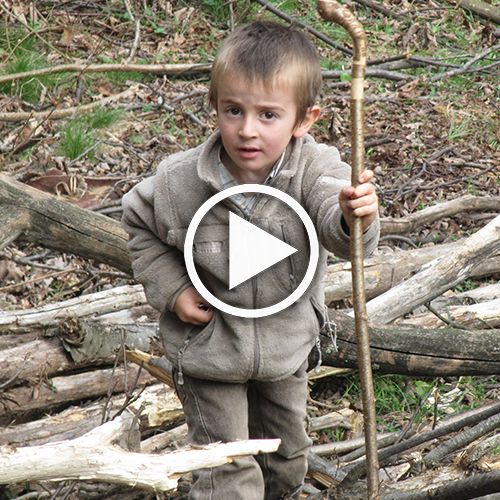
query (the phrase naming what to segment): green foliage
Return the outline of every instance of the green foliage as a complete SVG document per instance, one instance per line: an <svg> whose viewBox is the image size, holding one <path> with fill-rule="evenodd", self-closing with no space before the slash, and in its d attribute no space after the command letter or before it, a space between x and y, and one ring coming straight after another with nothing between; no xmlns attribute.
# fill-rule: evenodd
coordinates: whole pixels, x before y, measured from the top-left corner
<svg viewBox="0 0 500 500"><path fill-rule="evenodd" d="M100 75L104 76L114 84L119 85L123 85L128 81L132 81L141 83L145 78L147 76L142 73L136 72L125 72L121 71L119 72L109 72Z"/></svg>
<svg viewBox="0 0 500 500"><path fill-rule="evenodd" d="M460 292L464 292L472 290L473 290L478 287L472 279L466 279L461 283L455 286L453 290Z"/></svg>
<svg viewBox="0 0 500 500"><path fill-rule="evenodd" d="M29 36L22 30L15 30L8 34L6 29L5 36L0 42L0 47L8 55L5 66L1 69L1 74L4 75L27 72L46 67L49 65L45 57L40 52L39 47L36 46L34 38ZM0 84L0 92L9 95L16 96L23 100L33 104L38 103L44 88L51 87L54 83L61 75L57 77L53 75L43 75L36 77L26 77L13 82L7 82Z"/></svg>
<svg viewBox="0 0 500 500"><path fill-rule="evenodd" d="M116 123L123 118L125 112L122 110L109 110L100 108L84 115L78 115L67 123L62 127L58 151L60 155L67 157L73 160L77 158L87 151L90 159L95 158L96 150L95 146L99 141L99 131Z"/></svg>
<svg viewBox="0 0 500 500"><path fill-rule="evenodd" d="M450 125L448 135L450 140L455 140L459 138L464 137L472 133L472 129L466 128L467 124L472 120L468 119L461 123L456 123L456 113L453 109L450 121Z"/></svg>
<svg viewBox="0 0 500 500"><path fill-rule="evenodd" d="M395 431L401 429L417 411L414 421L418 424L425 419L433 418L436 411L439 418L452 413L462 412L483 404L486 397L487 384L493 382L485 377L463 377L453 384L440 379L416 379L402 375L390 375L374 373L375 408L379 422L387 431ZM360 405L362 398L359 374L355 374L345 392L344 397L356 404ZM422 404L425 397L426 401Z"/></svg>
<svg viewBox="0 0 500 500"><path fill-rule="evenodd" d="M230 16L230 2L223 0L197 0L197 2L206 14L217 24L224 24L229 22ZM233 3L233 8L236 22L241 23L255 16L258 7L254 2L247 0L242 0Z"/></svg>

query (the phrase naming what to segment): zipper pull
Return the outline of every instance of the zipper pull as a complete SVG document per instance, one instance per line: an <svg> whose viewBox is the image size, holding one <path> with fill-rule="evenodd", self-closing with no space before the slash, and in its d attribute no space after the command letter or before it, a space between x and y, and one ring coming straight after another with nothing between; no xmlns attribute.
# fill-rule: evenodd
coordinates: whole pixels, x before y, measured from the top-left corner
<svg viewBox="0 0 500 500"><path fill-rule="evenodd" d="M184 378L182 370L180 369L178 373L177 380L177 384L180 386L184 385Z"/></svg>

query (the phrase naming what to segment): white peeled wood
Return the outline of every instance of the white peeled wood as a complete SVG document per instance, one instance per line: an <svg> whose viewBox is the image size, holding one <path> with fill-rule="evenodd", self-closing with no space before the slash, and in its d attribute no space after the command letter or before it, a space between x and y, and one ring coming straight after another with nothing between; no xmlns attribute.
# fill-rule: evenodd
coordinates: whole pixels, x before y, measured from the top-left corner
<svg viewBox="0 0 500 500"><path fill-rule="evenodd" d="M388 323L433 299L465 280L481 262L500 250L500 216L498 216L483 228L465 240L460 246L444 256L431 262L425 269L383 294L368 302L367 307L367 313L371 322L381 324Z"/></svg>
<svg viewBox="0 0 500 500"><path fill-rule="evenodd" d="M218 466L231 462L235 457L274 452L279 448L280 439L242 441L210 445L202 448L183 450L160 455L153 455L129 452L113 443L129 429L130 419L120 417L96 428L79 438L40 446L18 448L8 445L0 446L0 484L13 484L46 480L57 481L70 480L107 482L160 491L166 491L176 488L178 479L186 472L201 468Z"/></svg>

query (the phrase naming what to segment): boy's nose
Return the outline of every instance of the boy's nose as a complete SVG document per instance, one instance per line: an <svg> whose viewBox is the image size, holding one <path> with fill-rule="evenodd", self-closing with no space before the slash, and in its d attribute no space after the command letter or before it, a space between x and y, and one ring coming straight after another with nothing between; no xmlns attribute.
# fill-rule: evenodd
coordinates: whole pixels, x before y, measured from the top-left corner
<svg viewBox="0 0 500 500"><path fill-rule="evenodd" d="M243 122L241 126L240 131L239 133L241 137L246 139L256 137L257 133L255 121L251 117L247 117Z"/></svg>

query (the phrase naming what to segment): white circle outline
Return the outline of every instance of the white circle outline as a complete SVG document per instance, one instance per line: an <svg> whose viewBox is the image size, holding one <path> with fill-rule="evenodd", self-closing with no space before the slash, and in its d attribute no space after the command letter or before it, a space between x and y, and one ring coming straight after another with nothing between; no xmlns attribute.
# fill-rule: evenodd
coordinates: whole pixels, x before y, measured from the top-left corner
<svg viewBox="0 0 500 500"><path fill-rule="evenodd" d="M187 230L184 248L185 262L188 274L197 291L216 308L228 314L246 318L256 318L268 316L277 313L291 305L300 298L309 286L315 274L319 257L319 245L315 228L309 216L303 207L293 198L284 192L270 186L255 184L243 184L226 189L209 198L197 211L193 217ZM245 309L232 306L223 302L212 294L204 285L196 272L193 255L193 246L195 233L201 221L211 208L224 199L233 195L247 192L262 193L278 198L285 203L297 213L305 227L310 241L310 256L308 268L299 286L285 299L274 305L259 309Z"/></svg>

